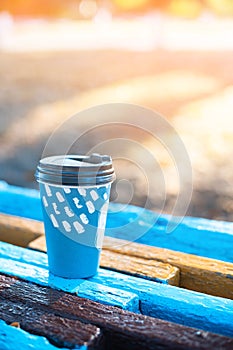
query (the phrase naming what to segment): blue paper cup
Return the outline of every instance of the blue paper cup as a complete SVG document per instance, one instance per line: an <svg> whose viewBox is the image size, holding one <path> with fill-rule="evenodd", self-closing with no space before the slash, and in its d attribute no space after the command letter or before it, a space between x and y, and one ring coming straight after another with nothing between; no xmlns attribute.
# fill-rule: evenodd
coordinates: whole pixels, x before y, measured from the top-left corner
<svg viewBox="0 0 233 350"><path fill-rule="evenodd" d="M90 156L58 156L45 158L41 160L37 168L36 177L39 182L43 213L48 257L49 269L54 275L67 278L83 278L90 277L96 274L99 266L99 261L104 235L106 220L111 184L115 177L114 171L110 157L95 154Z"/></svg>

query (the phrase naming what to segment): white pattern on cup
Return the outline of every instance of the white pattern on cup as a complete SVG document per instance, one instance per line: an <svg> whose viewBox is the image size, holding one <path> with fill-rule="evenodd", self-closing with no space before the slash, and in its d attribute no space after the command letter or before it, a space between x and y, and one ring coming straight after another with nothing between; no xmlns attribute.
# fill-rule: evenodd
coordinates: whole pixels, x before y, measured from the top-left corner
<svg viewBox="0 0 233 350"><path fill-rule="evenodd" d="M48 197L51 197L52 195L51 189L50 188L48 184L43 185L45 186L45 189Z"/></svg>
<svg viewBox="0 0 233 350"><path fill-rule="evenodd" d="M95 208L92 202L91 201L87 201L86 204L88 210L90 214L94 213L95 209Z"/></svg>
<svg viewBox="0 0 233 350"><path fill-rule="evenodd" d="M54 227L58 228L59 226L59 225L54 215L52 214L51 213L50 217Z"/></svg>
<svg viewBox="0 0 233 350"><path fill-rule="evenodd" d="M77 189L80 195L85 197L86 195L86 189L80 187Z"/></svg>
<svg viewBox="0 0 233 350"><path fill-rule="evenodd" d="M77 232L80 234L86 231L84 230L83 226L77 221L76 220L73 224Z"/></svg>
<svg viewBox="0 0 233 350"><path fill-rule="evenodd" d="M56 192L56 194L58 201L62 203L62 202L66 201L65 200L61 193L60 192Z"/></svg>
<svg viewBox="0 0 233 350"><path fill-rule="evenodd" d="M64 229L68 232L72 231L71 230L71 225L66 221L62 221L62 223L64 227Z"/></svg>
<svg viewBox="0 0 233 350"><path fill-rule="evenodd" d="M81 221L85 224L88 224L89 221L87 217L83 212L80 216Z"/></svg>
<svg viewBox="0 0 233 350"><path fill-rule="evenodd" d="M79 199L76 197L73 198L74 204L75 204L77 208L82 208L83 206L79 204Z"/></svg>
<svg viewBox="0 0 233 350"><path fill-rule="evenodd" d="M43 203L45 207L48 207L48 203L47 200L45 196L43 196L42 199Z"/></svg>
<svg viewBox="0 0 233 350"><path fill-rule="evenodd" d="M67 187L65 187L63 188L65 193L67 194L71 193L71 189Z"/></svg>
<svg viewBox="0 0 233 350"><path fill-rule="evenodd" d="M57 206L57 204L56 203L52 203L52 205L54 209L55 214L59 215L60 213L60 211L58 211Z"/></svg>
<svg viewBox="0 0 233 350"><path fill-rule="evenodd" d="M99 197L99 196L95 190L91 190L90 193L91 196L94 201L96 201Z"/></svg>
<svg viewBox="0 0 233 350"><path fill-rule="evenodd" d="M73 211L67 206L64 207L65 213L66 213L68 217L73 217L74 215Z"/></svg>

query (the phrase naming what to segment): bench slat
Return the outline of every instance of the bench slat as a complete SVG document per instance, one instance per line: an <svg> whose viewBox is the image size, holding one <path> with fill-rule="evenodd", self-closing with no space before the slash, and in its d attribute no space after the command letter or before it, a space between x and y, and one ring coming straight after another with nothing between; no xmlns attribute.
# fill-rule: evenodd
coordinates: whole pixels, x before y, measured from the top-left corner
<svg viewBox="0 0 233 350"><path fill-rule="evenodd" d="M45 337L33 335L19 328L14 327L7 325L4 321L0 320L0 349L3 350L17 349L18 350L30 350L34 349L47 350L56 350L58 348L49 343ZM87 350L87 347L83 345L84 346L76 348L82 350ZM66 350L64 347L60 350Z"/></svg>
<svg viewBox="0 0 233 350"><path fill-rule="evenodd" d="M29 281L39 283L42 285L52 285L56 288L71 292L105 304L115 306L135 312L139 312L139 298L137 294L127 291L109 286L104 286L93 281L90 289L90 284L87 280L77 279L72 280L68 279L65 279L49 275L47 267L47 255L43 254L19 247L10 245L6 243L0 242L0 271L11 275L20 277Z"/></svg>
<svg viewBox="0 0 233 350"><path fill-rule="evenodd" d="M142 209L134 206L128 205L127 206L114 203L110 203L107 219L107 226L106 235L108 235L123 239L130 239L128 230L123 230L118 227L124 228L130 222L134 222L133 230L138 231L143 227L145 234L137 239L138 243L155 246L207 257L224 261L233 262L233 257L232 250L228 248L233 245L233 223L197 218L185 217L182 222L171 234L166 234L166 228L169 220L173 221L169 215L160 215L156 222L157 214L149 210L143 209L143 217L141 213ZM38 191L9 185L0 181L0 212L13 215L16 215L37 220L42 220L42 213L40 199ZM118 228L113 230L111 228Z"/></svg>
<svg viewBox="0 0 233 350"><path fill-rule="evenodd" d="M180 269L180 286L189 289L217 296L233 299L233 264L216 260L179 252L171 250L148 246L144 246L137 243L130 243L126 241L105 237L104 248L121 254L159 261L172 264Z"/></svg>
<svg viewBox="0 0 233 350"><path fill-rule="evenodd" d="M42 222L37 221L23 218L15 216L11 216L3 214L0 214L0 240L6 242L20 246L25 247L32 241L34 240L42 234L44 230Z"/></svg>
<svg viewBox="0 0 233 350"><path fill-rule="evenodd" d="M130 271L129 258L127 263L127 259L124 255L131 257L132 265L135 263L133 257L141 258L145 265L141 265L141 275L148 276L147 269L147 265L153 266L150 272L151 276L159 278L159 271L157 270L152 272L153 268L156 264L156 260L165 264L170 264L170 273L173 274L172 270L176 266L180 272L180 280L178 276L178 270L175 274L174 279L170 278L170 284L179 285L184 288L221 297L233 299L233 264L216 260L166 249L143 245L109 237L104 237L104 250L102 255L101 266L114 269L118 271ZM42 235L28 246L38 250L44 250L46 247L44 235ZM114 252L122 255L118 260L116 256L110 254ZM132 274L137 274L137 263L134 267L134 272L131 271ZM165 265L163 269L167 269ZM107 254L107 251L112 252ZM140 260L137 262L140 264ZM145 260L148 260L147 264Z"/></svg>
<svg viewBox="0 0 233 350"><path fill-rule="evenodd" d="M179 269L170 265L155 261L150 264L147 260L138 258L137 257L121 256L118 260L117 254L106 252L107 258L105 259L104 255L102 256L101 265L106 268L111 268L115 266L116 270L125 272L126 273L152 279L158 282L179 286ZM6 215L0 215L0 241L3 232L3 241L8 241L6 237L13 237L13 239L10 238L8 243L17 242L17 236L20 241L21 232L23 232L21 246L23 245L24 237L31 237L32 239L38 237L35 244L34 240L29 247L41 250L41 246L37 243L42 244L43 249L46 247L44 235L44 227L42 223L38 221ZM19 225L21 225L22 229L19 229ZM111 254L113 258L109 258Z"/></svg>
<svg viewBox="0 0 233 350"><path fill-rule="evenodd" d="M140 311L144 314L174 322L224 335L233 336L233 300L221 298L207 295L164 284L160 284L155 282L123 274L105 269L100 269L97 275L88 280L89 284L95 282L100 290L102 285L120 290L120 292L125 291L136 294L139 298L140 302ZM0 254L4 245L3 253L5 257L0 258L0 272L10 275L17 276L27 281L34 282L41 285L48 286L73 293L78 293L81 285L85 284L87 280L75 280L65 279L49 275L47 263L45 262L46 254L15 246L5 243L0 243ZM17 250L19 257L18 262L14 253L14 260L11 260L11 254L13 249ZM27 254L22 254L23 258L21 258L20 250L27 251ZM33 265L30 261L38 261ZM9 256L6 255L9 250Z"/></svg>
<svg viewBox="0 0 233 350"><path fill-rule="evenodd" d="M102 250L101 257L100 265L105 268L111 269L135 276L148 279L153 280L157 282L164 283L172 285L179 286L179 269L169 264L165 263L161 263L155 260L151 260L138 258L133 256L121 254L106 250Z"/></svg>
<svg viewBox="0 0 233 350"><path fill-rule="evenodd" d="M212 349L216 348L220 349L232 349L233 345L233 339L224 337L206 332L202 332L197 330L172 323L122 310L108 306L104 306L89 300L81 298L59 291L54 290L46 287L42 287L9 277L0 275L0 296L3 300L0 310L0 315L10 322L16 318L20 321L25 328L37 333L47 333L47 336L54 342L59 344L63 343L70 346L78 341L82 336L82 340L92 332L97 335L101 334L97 329L101 329L105 336L106 348L115 350L126 349L154 349L158 347L161 349ZM82 326L85 321L88 334L84 336L83 329L77 328L78 325ZM57 325L62 329L54 336ZM46 321L46 325L42 323ZM69 334L65 332L69 330ZM62 320L61 324L58 323Z"/></svg>
<svg viewBox="0 0 233 350"><path fill-rule="evenodd" d="M50 341L56 346L61 347L74 348L77 344L79 348L84 345L89 349L99 349L98 344L102 343L102 335L99 328L93 325L81 322L78 320L72 320L68 318L59 316L55 316L55 314L51 312L46 312L35 306L32 307L25 302L22 303L17 300L17 302L4 298L0 299L0 318L6 322L11 323L15 321L19 322L21 327L28 332L46 337ZM8 290L9 294L10 290Z"/></svg>
<svg viewBox="0 0 233 350"><path fill-rule="evenodd" d="M141 264L141 275L148 277L148 270L155 280L176 285L180 284L181 287L213 295L233 299L233 264L216 260L170 250L138 244L116 239L111 237L105 237L104 242L104 250L121 254L123 255L119 259L113 254L111 259L111 253L104 252L101 262L101 266L107 268L113 268L119 271L125 271L125 273L138 274L137 269L140 263L144 262L145 264ZM40 238L28 245L38 250L42 250L46 247L44 239L44 231L43 226L39 226L37 221L30 220L30 232L34 232ZM167 270L167 265L157 265L157 269L153 267L149 268L148 265L152 264L152 260L154 260L153 264L156 265L158 261L169 265L169 273L161 273ZM11 216L9 216L9 221L8 228L14 230L14 222L11 226ZM25 222L24 227L26 231L28 223L26 219L20 219ZM127 258L125 255L129 256L128 263L123 263ZM143 260L136 261L135 257ZM150 260L147 264L145 259ZM180 269L180 282L179 279L179 271ZM175 270L176 266L179 270Z"/></svg>

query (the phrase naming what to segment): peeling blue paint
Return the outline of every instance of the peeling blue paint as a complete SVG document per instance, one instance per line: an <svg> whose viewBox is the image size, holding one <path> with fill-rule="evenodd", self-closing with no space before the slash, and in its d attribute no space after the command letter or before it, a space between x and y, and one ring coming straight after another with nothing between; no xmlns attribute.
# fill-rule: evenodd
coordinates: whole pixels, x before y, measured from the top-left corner
<svg viewBox="0 0 233 350"><path fill-rule="evenodd" d="M47 264L44 259L45 253L37 253L36 257L37 261L37 266L31 263L34 251L28 250L24 248L15 247L18 252L20 248L28 251L24 256L20 256L18 262L15 258L11 261L11 255L13 247L5 243L0 243L0 254L1 252L1 246L4 246L4 257L0 258L0 272L20 277L28 281L34 282L43 285L49 285L55 288L74 293L103 303L103 297L102 293L98 296L101 285L109 288L109 294L105 292L105 301L109 301L109 305L117 305L116 299L112 302L111 298L119 291L119 296L123 296L121 308L124 308L124 304L127 299L129 309L136 304L139 297L140 305L140 310L143 314L159 318L189 326L233 337L233 300L217 297L210 296L205 294L196 292L135 277L126 275L105 269L100 269L98 275L88 279L71 280L53 276L48 274ZM124 298L124 292L131 293L132 299L128 298L127 294ZM7 256L6 244L9 246L9 255ZM106 289L102 289L103 293Z"/></svg>
<svg viewBox="0 0 233 350"><path fill-rule="evenodd" d="M106 286L102 284L99 284L99 288L97 288L98 284L92 282L86 281L80 285L77 294L80 297L88 298L101 303L109 305L110 304L120 308L139 313L139 299L138 295L133 293L121 290L119 297L119 289Z"/></svg>
<svg viewBox="0 0 233 350"><path fill-rule="evenodd" d="M4 321L0 320L0 350L10 350L14 349L21 350L54 350L58 348L49 343L47 339L41 336L33 335L19 328L14 327L6 324ZM87 350L87 346L79 346L75 349L83 350ZM67 350L63 348L62 350Z"/></svg>

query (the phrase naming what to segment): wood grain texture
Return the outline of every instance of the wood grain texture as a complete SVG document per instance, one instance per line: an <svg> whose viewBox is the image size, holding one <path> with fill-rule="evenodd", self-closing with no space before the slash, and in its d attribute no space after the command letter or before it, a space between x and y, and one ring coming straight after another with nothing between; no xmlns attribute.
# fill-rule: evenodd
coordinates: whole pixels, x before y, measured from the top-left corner
<svg viewBox="0 0 233 350"><path fill-rule="evenodd" d="M135 276L139 277L144 278L158 282L172 285L179 286L179 269L171 265L166 263L162 263L151 259L139 258L134 256L126 255L121 254L106 250L102 250L101 257L100 266L106 268L126 273Z"/></svg>
<svg viewBox="0 0 233 350"><path fill-rule="evenodd" d="M4 298L2 300L0 296L0 315L1 319L8 323L14 322L16 320L20 323L21 327L28 332L46 337L50 342L56 346L60 347L75 348L76 346L80 347L84 345L89 349L99 349L99 345L102 341L102 336L99 328L89 324L63 317L57 316L53 313L47 312L34 306L33 307L24 303L17 302Z"/></svg>
<svg viewBox="0 0 233 350"><path fill-rule="evenodd" d="M0 214L0 240L6 242L24 247L25 247L33 240L40 236L44 232L43 223L38 221L23 218L15 216L11 216L3 214Z"/></svg>
<svg viewBox="0 0 233 350"><path fill-rule="evenodd" d="M37 238L29 242L28 247L29 248L36 250L42 251L45 252L47 251L46 242L44 234L44 230L43 229L43 234ZM8 243L10 243L9 241Z"/></svg>
<svg viewBox="0 0 233 350"><path fill-rule="evenodd" d="M166 231L168 223L174 223L175 219L168 215L164 214L158 216L158 214L149 210L143 209L143 216L141 212L142 208L130 205L125 206L118 203L110 203L108 212L107 221L106 236L133 241L144 244L178 251L230 262L233 262L233 257L232 250L228 248L233 245L233 223L221 221L217 221L200 218L185 217L172 233L168 235ZM8 185L7 183L0 181L0 212L12 215L16 215L37 220L43 220L39 192L35 190ZM141 230L145 231L143 235L139 234ZM129 222L133 224L128 228ZM131 236L133 230L133 240Z"/></svg>
<svg viewBox="0 0 233 350"><path fill-rule="evenodd" d="M58 348L54 346L44 337L31 334L19 328L13 327L5 323L4 321L0 320L0 350L10 350L14 349L21 350L58 350ZM82 346L81 350L87 350L87 346ZM62 350L66 350L64 347Z"/></svg>
<svg viewBox="0 0 233 350"><path fill-rule="evenodd" d="M95 302L59 291L44 287L40 287L8 276L0 275L0 296L1 300L0 315L3 319L9 322L16 319L20 321L25 329L41 334L46 333L49 338L54 342L63 343L67 346L72 347L80 338L85 339L90 332L96 330L95 334L99 334L98 329L100 328L105 336L105 344L102 348L117 350L124 349L197 349L232 349L233 345L233 339L221 336L157 319L114 308L115 307L105 306ZM76 327L80 324L82 328L84 321L86 324L86 331ZM58 334L56 331L58 327L62 327ZM96 325L91 327L89 324ZM97 348L96 344L93 348Z"/></svg>
<svg viewBox="0 0 233 350"><path fill-rule="evenodd" d="M216 260L178 252L171 250L142 245L137 243L130 243L126 241L105 237L104 249L105 249L127 255L159 261L170 264L179 268L180 270L180 287L189 289L217 296L233 299L233 264Z"/></svg>
<svg viewBox="0 0 233 350"><path fill-rule="evenodd" d="M48 286L71 293L83 296L88 292L88 299L93 298L92 290L97 291L94 295L94 301L97 297L102 304L103 293L105 296L105 302L109 302L113 306L115 302L114 295L118 292L118 306L119 304L119 298L124 292L128 292L132 297L127 305L127 308L135 305L133 301L139 300L141 313L147 315L216 333L233 337L233 300L211 296L209 295L172 286L124 274L106 269L99 269L99 273L88 280L76 279L65 279L49 274L48 270L47 255L41 252L36 252L29 249L23 248L0 242L0 272L7 275L16 276L24 280L36 283L43 286ZM126 307L125 298L123 294L123 299L121 303L121 307ZM98 292L102 292L100 300ZM112 295L109 300L109 293ZM137 295L138 300L133 296ZM93 285L90 289L90 283ZM103 287L106 287L108 292Z"/></svg>
<svg viewBox="0 0 233 350"><path fill-rule="evenodd" d="M11 275L15 275L33 282L36 282L42 285L50 285L56 288L68 291L90 299L95 300L104 304L110 305L136 312L139 312L139 299L137 294L124 290L107 286L93 282L91 283L84 279L65 279L49 274L48 269L47 255L46 254L33 251L1 242L0 243L0 270Z"/></svg>
<svg viewBox="0 0 233 350"><path fill-rule="evenodd" d="M119 256L119 254L113 253L106 251L101 258L101 266L107 268L113 268L118 271L123 271L126 273L157 281L158 282L179 286L179 269L176 267L156 261L127 256ZM29 247L38 250L46 251L46 246L44 234L44 227L42 223L38 221L30 220L24 218L20 218L8 215L0 215L0 241L1 239L1 232L5 233L3 241L21 246L24 246L25 238L26 237L30 238L32 242L28 244ZM23 226L19 229L20 225Z"/></svg>
<svg viewBox="0 0 233 350"><path fill-rule="evenodd" d="M133 257L141 258L145 264L141 266L141 270L142 272L144 267L144 274L140 275L146 276L153 271L153 266L156 266L156 261L171 265L170 269L177 267L180 271L179 286L181 287L212 295L233 299L233 264L225 262L166 249L143 245L105 236L104 242L103 257L101 261L101 266L103 267L112 268L118 271L124 271L137 275L140 264L135 263L134 268L132 266L133 264ZM44 250L45 246L45 240L43 235L35 241L30 243L29 246L39 250ZM122 258L110 254L105 252L107 251L117 253L122 255ZM124 255L131 257L132 261L132 265L129 264L129 258L127 264L127 259ZM170 284L177 285L178 279L175 278L175 284L171 278ZM151 269L146 266L151 264ZM146 264L145 259L149 261ZM157 276L159 278L159 270ZM132 271L134 269L134 274Z"/></svg>

